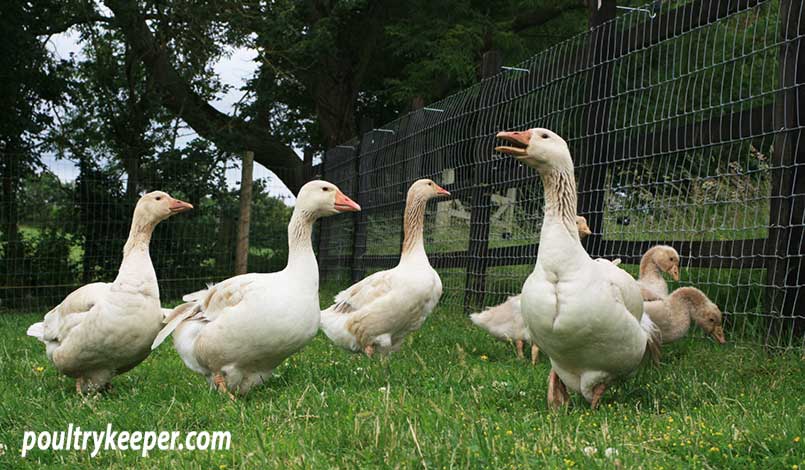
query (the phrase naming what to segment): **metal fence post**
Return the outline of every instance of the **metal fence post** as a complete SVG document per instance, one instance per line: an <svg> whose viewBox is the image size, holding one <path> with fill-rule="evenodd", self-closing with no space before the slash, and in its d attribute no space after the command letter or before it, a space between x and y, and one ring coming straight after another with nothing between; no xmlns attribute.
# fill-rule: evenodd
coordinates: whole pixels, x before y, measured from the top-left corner
<svg viewBox="0 0 805 470"><path fill-rule="evenodd" d="M580 161L576 163L578 178L578 213L586 217L592 233L584 242L589 252L597 252L602 241L604 202L604 183L606 176L606 167L595 167L606 159L605 149L608 138L606 134L610 104L609 99L614 80L612 63L609 59L613 56L615 47L612 41L614 24L604 24L616 16L616 0L603 0L600 7L596 1L590 2L590 16L589 23L591 30L588 43L588 62L591 67L588 84L589 96L585 119L587 139L585 151L580 153Z"/></svg>
<svg viewBox="0 0 805 470"><path fill-rule="evenodd" d="M483 307L486 287L486 273L488 262L488 252L491 206L491 189L486 181L488 170L486 163L489 159L490 150L482 141L476 150L474 156L475 160L471 174L472 184L470 193L471 205L469 245L467 255L465 292L464 301L465 314L475 308ZM487 79L500 72L502 65L502 56L499 50L490 50L483 55L482 70L482 79ZM490 92L491 83L482 83L478 99L478 128L483 132L480 114L485 106L493 104L494 100Z"/></svg>
<svg viewBox="0 0 805 470"><path fill-rule="evenodd" d="M775 136L772 159L772 191L770 203L769 233L767 243L767 278L766 309L772 316L766 338L766 345L773 339L787 343L781 336L788 333L799 336L805 332L805 294L800 276L805 272L805 242L803 230L805 207L805 142L805 42L802 37L805 32L805 12L799 0L782 0L780 6L780 29L782 37L779 59L781 87L776 96L774 112L774 129L781 129ZM791 315L791 323L785 321L784 315Z"/></svg>

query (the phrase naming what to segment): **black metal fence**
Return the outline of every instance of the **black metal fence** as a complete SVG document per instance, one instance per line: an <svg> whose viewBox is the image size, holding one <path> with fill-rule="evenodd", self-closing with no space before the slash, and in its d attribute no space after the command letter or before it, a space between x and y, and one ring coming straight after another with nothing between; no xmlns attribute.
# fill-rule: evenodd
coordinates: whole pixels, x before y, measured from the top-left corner
<svg viewBox="0 0 805 470"><path fill-rule="evenodd" d="M320 264L324 281L343 286L371 272L397 264L402 234L402 213L407 187L418 178L431 177L449 188L454 200L432 204L426 224L426 248L446 287L442 303L474 311L519 291L535 260L542 216L542 189L534 172L494 153L496 131L546 126L567 138L577 170L580 215L586 216L594 234L583 242L592 257L621 258L632 273L646 249L660 243L676 247L682 258L682 285L694 285L707 293L726 314L726 330L732 338L779 347L801 346L805 320L803 209L805 205L805 86L805 11L800 0L714 0L663 2L657 15L644 11L621 12L611 0L592 13L590 30L513 67L501 67L501 56L491 51L484 56L482 83L379 127L365 125L361 137L328 151L317 173L356 197L364 210L352 217L326 218L320 230Z"/></svg>

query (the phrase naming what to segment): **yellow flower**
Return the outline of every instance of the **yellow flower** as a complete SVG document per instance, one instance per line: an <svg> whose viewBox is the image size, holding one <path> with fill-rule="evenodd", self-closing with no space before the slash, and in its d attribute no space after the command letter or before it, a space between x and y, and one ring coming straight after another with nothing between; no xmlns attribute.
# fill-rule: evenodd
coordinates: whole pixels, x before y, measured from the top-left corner
<svg viewBox="0 0 805 470"><path fill-rule="evenodd" d="M668 420L669 423L673 423L674 421L673 417L669 417Z"/></svg>
<svg viewBox="0 0 805 470"><path fill-rule="evenodd" d="M481 354L480 359L484 361L488 360L488 356L484 355L482 355Z"/></svg>
<svg viewBox="0 0 805 470"><path fill-rule="evenodd" d="M793 466L792 464L792 470L798 470L799 466L798 468L798 465L794 464Z"/></svg>
<svg viewBox="0 0 805 470"><path fill-rule="evenodd" d="M793 440L793 442L797 443L800 442L801 439L800 436L796 436Z"/></svg>
<svg viewBox="0 0 805 470"><path fill-rule="evenodd" d="M44 367L40 366L36 366L34 370L39 373L43 372L44 371Z"/></svg>
<svg viewBox="0 0 805 470"><path fill-rule="evenodd" d="M507 430L506 433L506 435L510 436L513 435L513 431L511 430Z"/></svg>
<svg viewBox="0 0 805 470"><path fill-rule="evenodd" d="M708 450L711 452L717 452L720 450L716 447L712 447Z"/></svg>
<svg viewBox="0 0 805 470"><path fill-rule="evenodd" d="M222 470L226 469L227 466L225 464L221 464L220 466L219 464L219 469Z"/></svg>

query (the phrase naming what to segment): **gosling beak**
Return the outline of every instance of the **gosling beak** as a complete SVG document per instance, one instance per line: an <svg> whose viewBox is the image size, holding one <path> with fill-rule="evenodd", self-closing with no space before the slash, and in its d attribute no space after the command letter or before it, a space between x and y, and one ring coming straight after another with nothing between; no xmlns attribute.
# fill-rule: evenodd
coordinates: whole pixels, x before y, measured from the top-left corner
<svg viewBox="0 0 805 470"><path fill-rule="evenodd" d="M193 209L193 205L189 203L177 199L173 199L169 208L173 214L187 211Z"/></svg>
<svg viewBox="0 0 805 470"><path fill-rule="evenodd" d="M525 131L517 132L500 132L495 136L499 139L515 144L514 146L499 146L495 147L495 150L501 153L510 154L519 160L523 157L527 156L526 148L528 147L531 137L531 133L530 129Z"/></svg>
<svg viewBox="0 0 805 470"><path fill-rule="evenodd" d="M452 194L446 190L435 183L434 184L437 195L442 196L449 196Z"/></svg>
<svg viewBox="0 0 805 470"><path fill-rule="evenodd" d="M334 205L335 209L339 212L356 212L361 210L361 207L355 202L345 195L344 195L340 190L336 192Z"/></svg>
<svg viewBox="0 0 805 470"><path fill-rule="evenodd" d="M580 228L579 232L582 239L592 234L591 229L585 224Z"/></svg>
<svg viewBox="0 0 805 470"><path fill-rule="evenodd" d="M672 277L675 281L679 281L679 267L680 266L676 265L671 268L670 273Z"/></svg>
<svg viewBox="0 0 805 470"><path fill-rule="evenodd" d="M711 332L711 336L720 344L726 344L726 340L725 335L723 329L723 327L719 326L718 326Z"/></svg>

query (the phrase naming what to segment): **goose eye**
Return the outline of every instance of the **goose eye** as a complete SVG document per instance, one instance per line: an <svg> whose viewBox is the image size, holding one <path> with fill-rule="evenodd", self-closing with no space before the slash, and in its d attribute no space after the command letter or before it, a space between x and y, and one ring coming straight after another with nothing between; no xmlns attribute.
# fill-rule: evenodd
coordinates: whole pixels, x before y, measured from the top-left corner
<svg viewBox="0 0 805 470"><path fill-rule="evenodd" d="M330 190L328 189L330 188L324 187L323 186L322 191L326 192Z"/></svg>
<svg viewBox="0 0 805 470"><path fill-rule="evenodd" d="M545 139L549 138L548 134L543 134L540 136L544 139Z"/></svg>
<svg viewBox="0 0 805 470"><path fill-rule="evenodd" d="M157 196L155 199L158 201L159 201L163 198L161 196Z"/></svg>

